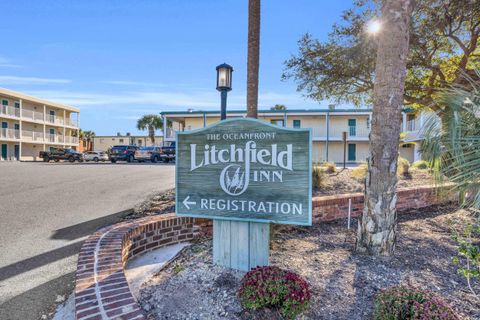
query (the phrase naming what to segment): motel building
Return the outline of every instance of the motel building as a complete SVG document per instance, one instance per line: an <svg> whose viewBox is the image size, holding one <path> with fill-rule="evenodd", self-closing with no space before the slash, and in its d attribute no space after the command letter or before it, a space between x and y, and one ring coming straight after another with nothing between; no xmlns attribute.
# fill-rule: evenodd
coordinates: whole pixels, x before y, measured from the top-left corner
<svg viewBox="0 0 480 320"><path fill-rule="evenodd" d="M280 126L290 128L312 128L312 161L317 162L327 162L343 163L344 153L343 133L346 132L346 140L345 157L347 163L354 164L365 161L369 153L369 140L371 113L371 109L332 109L298 110L259 110L258 119ZM161 112L165 127L163 134L166 143L175 141L177 131L185 131L197 129L210 125L220 120L220 113L216 111L189 111L171 111ZM400 149L400 155L411 162L421 160L420 145L422 140L421 131L424 121L425 115L406 108L403 114L402 130L405 134ZM246 116L246 111L230 111L226 114L228 119Z"/></svg>
<svg viewBox="0 0 480 320"><path fill-rule="evenodd" d="M148 136L144 136L132 135L128 133L125 135L118 133L114 136L95 136L93 140L93 150L98 151L107 151L114 146L134 145L138 147L143 147L157 145L161 145L163 140L163 136L155 136L155 143L153 144L151 140Z"/></svg>
<svg viewBox="0 0 480 320"><path fill-rule="evenodd" d="M73 136L78 133L79 123L79 109L74 107L44 100L17 92L11 91L6 89L0 88L0 121L1 125L0 134L0 161L16 160L31 161L39 160L39 152L48 150L51 148L69 148L78 149L79 143L78 138Z"/></svg>

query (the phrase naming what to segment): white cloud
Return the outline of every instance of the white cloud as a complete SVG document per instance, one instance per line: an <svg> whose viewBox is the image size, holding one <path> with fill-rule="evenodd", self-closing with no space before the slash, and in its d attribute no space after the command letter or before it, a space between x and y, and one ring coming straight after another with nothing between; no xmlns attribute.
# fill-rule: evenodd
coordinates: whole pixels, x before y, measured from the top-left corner
<svg viewBox="0 0 480 320"><path fill-rule="evenodd" d="M97 93L61 91L41 90L28 92L31 94L50 100L80 107L101 106L112 107L118 107L121 111L151 113L159 112L161 110L184 110L191 108L202 110L216 110L220 104L220 97L218 92L213 90L190 91L186 92L162 91L121 91L113 93ZM285 104L289 108L313 108L326 107L315 102L305 100L299 93L288 93L267 92L259 94L259 108L268 108L276 104ZM228 97L228 105L229 109L244 109L246 104L246 96L239 94L230 94Z"/></svg>
<svg viewBox="0 0 480 320"><path fill-rule="evenodd" d="M0 84L5 85L34 85L41 84L64 83L69 83L72 81L65 79L42 78L34 77L30 77L10 76L0 76Z"/></svg>
<svg viewBox="0 0 480 320"><path fill-rule="evenodd" d="M20 68L23 66L16 64L12 63L11 60L4 57L0 56L0 67L7 68Z"/></svg>
<svg viewBox="0 0 480 320"><path fill-rule="evenodd" d="M159 87L165 87L166 85L161 83L157 83L145 82L138 81L118 80L113 80L111 81L101 81L101 83L103 83L115 85L136 86Z"/></svg>

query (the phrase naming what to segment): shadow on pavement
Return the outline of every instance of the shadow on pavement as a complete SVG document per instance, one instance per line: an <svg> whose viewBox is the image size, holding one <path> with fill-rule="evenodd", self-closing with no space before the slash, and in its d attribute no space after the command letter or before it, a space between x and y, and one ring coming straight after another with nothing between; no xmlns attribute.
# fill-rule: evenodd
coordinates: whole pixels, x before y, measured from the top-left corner
<svg viewBox="0 0 480 320"><path fill-rule="evenodd" d="M132 209L128 209L110 215L83 222L78 224L72 225L61 229L55 230L54 234L49 238L52 239L73 240L84 236L89 235L102 227L118 222L120 218L127 215L133 211Z"/></svg>
<svg viewBox="0 0 480 320"><path fill-rule="evenodd" d="M82 240L41 254L22 260L4 267L0 268L0 282L9 278L34 269L53 262L57 261L70 256L75 255L78 253L84 241ZM4 318L0 317L0 319L6 319Z"/></svg>
<svg viewBox="0 0 480 320"><path fill-rule="evenodd" d="M47 252L22 260L0 268L0 281L2 281L9 278L45 265L65 258L74 255L78 253L84 241L81 240ZM91 234L102 227L118 222L120 218L126 215L133 210L129 209L106 216L84 222L64 228L56 230L50 239L61 240L74 240Z"/></svg>
<svg viewBox="0 0 480 320"><path fill-rule="evenodd" d="M53 312L57 302L57 294L65 297L74 289L74 276L75 272L70 272L31 289L21 294L14 297L0 305L0 319L11 320L30 320L40 319L43 313Z"/></svg>

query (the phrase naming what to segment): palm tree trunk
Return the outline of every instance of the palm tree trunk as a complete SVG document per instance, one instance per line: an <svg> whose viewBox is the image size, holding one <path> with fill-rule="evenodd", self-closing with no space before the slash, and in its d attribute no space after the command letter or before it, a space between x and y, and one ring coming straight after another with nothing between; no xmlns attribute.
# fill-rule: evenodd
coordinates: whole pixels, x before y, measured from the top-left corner
<svg viewBox="0 0 480 320"><path fill-rule="evenodd" d="M152 145L154 145L155 141L155 131L153 126L149 126L148 128L150 140L151 140Z"/></svg>
<svg viewBox="0 0 480 320"><path fill-rule="evenodd" d="M396 194L397 178L396 174L398 154L399 137L401 130L401 110L403 106L404 84L406 72L406 61L408 53L409 31L410 18L413 7L413 0L385 0L382 6L382 29L380 30L376 62L372 121L370 137L370 156L368 160L368 173L366 179L365 197L363 215L359 221L356 248L356 252L374 255L393 255L396 237Z"/></svg>
<svg viewBox="0 0 480 320"><path fill-rule="evenodd" d="M257 118L258 104L258 93L259 71L259 61L260 39L260 0L249 0L248 17L248 51L247 74L247 117Z"/></svg>

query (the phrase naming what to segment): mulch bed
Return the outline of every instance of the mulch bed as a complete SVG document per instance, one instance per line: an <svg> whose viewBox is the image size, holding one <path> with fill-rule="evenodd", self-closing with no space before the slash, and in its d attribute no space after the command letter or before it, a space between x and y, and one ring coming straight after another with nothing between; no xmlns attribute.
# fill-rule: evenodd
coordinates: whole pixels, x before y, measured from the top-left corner
<svg viewBox="0 0 480 320"><path fill-rule="evenodd" d="M321 188L313 191L313 196L333 195L347 193L364 192L364 179L359 179L352 177L352 169L341 169L336 172L327 174L324 182ZM425 170L410 169L409 173L406 175L398 175L398 188L410 187L426 185L433 185L434 183L433 177L429 171Z"/></svg>
<svg viewBox="0 0 480 320"><path fill-rule="evenodd" d="M372 312L374 295L381 289L397 284L408 284L439 293L465 319L480 319L480 302L476 302L468 290L465 279L458 274L450 259L455 253L455 244L450 238L449 220L468 220L467 212L451 206L434 206L417 210L408 210L399 215L398 238L395 257L387 258L378 258L353 254L355 238L355 231L347 230L345 221L323 223L310 227L276 226L271 245L271 264L297 272L309 281L312 292L312 303L310 309L298 318L303 319L369 319ZM177 258L146 284L142 290L140 303L150 319L282 319L276 310L265 309L255 312L243 312L236 295L243 272L233 271L212 264L212 244L210 239L203 239L183 251Z"/></svg>

